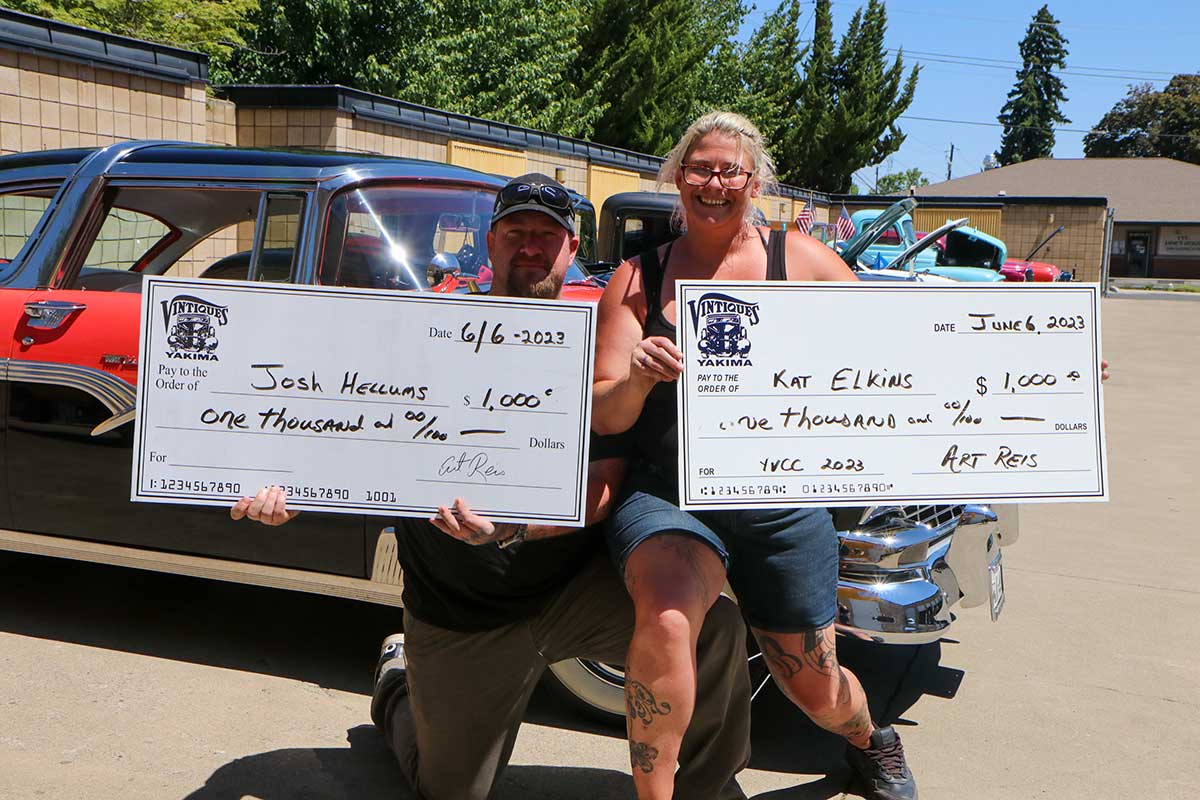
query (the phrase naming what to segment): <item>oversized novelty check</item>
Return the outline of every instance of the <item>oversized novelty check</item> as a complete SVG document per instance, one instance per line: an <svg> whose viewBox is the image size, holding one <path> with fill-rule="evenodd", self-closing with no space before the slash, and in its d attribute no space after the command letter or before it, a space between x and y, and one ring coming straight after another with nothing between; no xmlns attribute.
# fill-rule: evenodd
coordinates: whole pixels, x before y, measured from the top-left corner
<svg viewBox="0 0 1200 800"><path fill-rule="evenodd" d="M586 303L226 282L146 279L143 295L132 500L224 506L269 484L286 487L290 508L423 516L461 495L474 509L498 521L535 521L578 526L584 522L595 308Z"/></svg>
<svg viewBox="0 0 1200 800"><path fill-rule="evenodd" d="M677 328L686 367L679 392L681 505L696 510L737 507L850 506L886 503L1023 502L1106 500L1108 491L1100 375L1100 320L1096 285L951 285L728 283L690 281L677 283Z"/></svg>

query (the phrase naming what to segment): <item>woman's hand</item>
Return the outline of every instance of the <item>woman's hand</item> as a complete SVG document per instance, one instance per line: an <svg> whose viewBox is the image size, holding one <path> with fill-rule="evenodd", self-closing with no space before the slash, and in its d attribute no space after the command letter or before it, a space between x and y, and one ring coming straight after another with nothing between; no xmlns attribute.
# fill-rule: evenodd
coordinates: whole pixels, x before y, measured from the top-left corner
<svg viewBox="0 0 1200 800"><path fill-rule="evenodd" d="M230 509L230 515L233 520L241 520L244 516L268 526L278 526L287 523L300 514L300 510L287 510L286 505L286 491L278 486L268 486L262 488L254 498L244 497L236 502Z"/></svg>
<svg viewBox="0 0 1200 800"><path fill-rule="evenodd" d="M640 341L634 348L631 355L630 376L651 383L663 381L675 381L681 376L683 368L682 354L676 345L669 338L661 336L651 336Z"/></svg>
<svg viewBox="0 0 1200 800"><path fill-rule="evenodd" d="M1101 378L1102 382L1108 380L1110 376L1108 371L1109 365L1107 361L1102 359L1101 364Z"/></svg>

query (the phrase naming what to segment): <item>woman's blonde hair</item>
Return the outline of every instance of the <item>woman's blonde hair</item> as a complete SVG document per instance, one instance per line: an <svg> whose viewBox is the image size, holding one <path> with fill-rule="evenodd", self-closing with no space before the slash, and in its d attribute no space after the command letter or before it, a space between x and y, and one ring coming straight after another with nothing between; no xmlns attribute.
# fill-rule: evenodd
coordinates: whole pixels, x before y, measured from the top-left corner
<svg viewBox="0 0 1200 800"><path fill-rule="evenodd" d="M750 120L738 113L727 111L713 111L703 115L692 123L666 157L658 173L656 190L669 183L673 185L686 156L699 139L711 133L722 133L738 141L739 154L748 154L752 162L750 168L754 172L747 189L757 184L761 194L768 193L774 189L776 180L774 161L767 150L762 134ZM686 228L682 204L677 199L672 216L672 226L679 230ZM753 204L747 204L745 223L752 223L754 208Z"/></svg>

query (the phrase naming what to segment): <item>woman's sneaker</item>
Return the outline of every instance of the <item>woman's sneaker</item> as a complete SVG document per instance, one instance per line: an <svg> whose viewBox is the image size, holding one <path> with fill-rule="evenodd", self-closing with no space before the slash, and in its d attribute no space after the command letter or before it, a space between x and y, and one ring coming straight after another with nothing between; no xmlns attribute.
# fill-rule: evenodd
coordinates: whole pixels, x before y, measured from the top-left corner
<svg viewBox="0 0 1200 800"><path fill-rule="evenodd" d="M383 641L374 676L374 687L371 705L371 717L376 726L383 730L388 709L396 699L407 694L407 665L404 650L404 634L392 634Z"/></svg>
<svg viewBox="0 0 1200 800"><path fill-rule="evenodd" d="M917 800L917 786L905 759L903 747L899 736L891 726L875 729L871 736L868 748L860 749L848 744L846 755L847 761L860 782L865 797L871 800Z"/></svg>

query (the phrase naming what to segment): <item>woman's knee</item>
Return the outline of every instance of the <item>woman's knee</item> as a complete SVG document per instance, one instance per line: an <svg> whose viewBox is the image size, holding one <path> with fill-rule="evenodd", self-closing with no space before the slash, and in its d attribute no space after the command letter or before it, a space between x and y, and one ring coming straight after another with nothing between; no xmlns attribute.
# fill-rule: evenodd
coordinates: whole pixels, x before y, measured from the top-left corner
<svg viewBox="0 0 1200 800"><path fill-rule="evenodd" d="M811 672L802 675L798 674L785 679L785 694L812 718L820 719L835 713L841 703L840 692L841 677L839 668L837 675L829 676Z"/></svg>
<svg viewBox="0 0 1200 800"><path fill-rule="evenodd" d="M710 547L689 536L668 534L651 538L639 545L628 558L625 568L625 581L639 616L653 616L664 612L681 611L693 622L699 622L720 594L724 584L724 564Z"/></svg>

